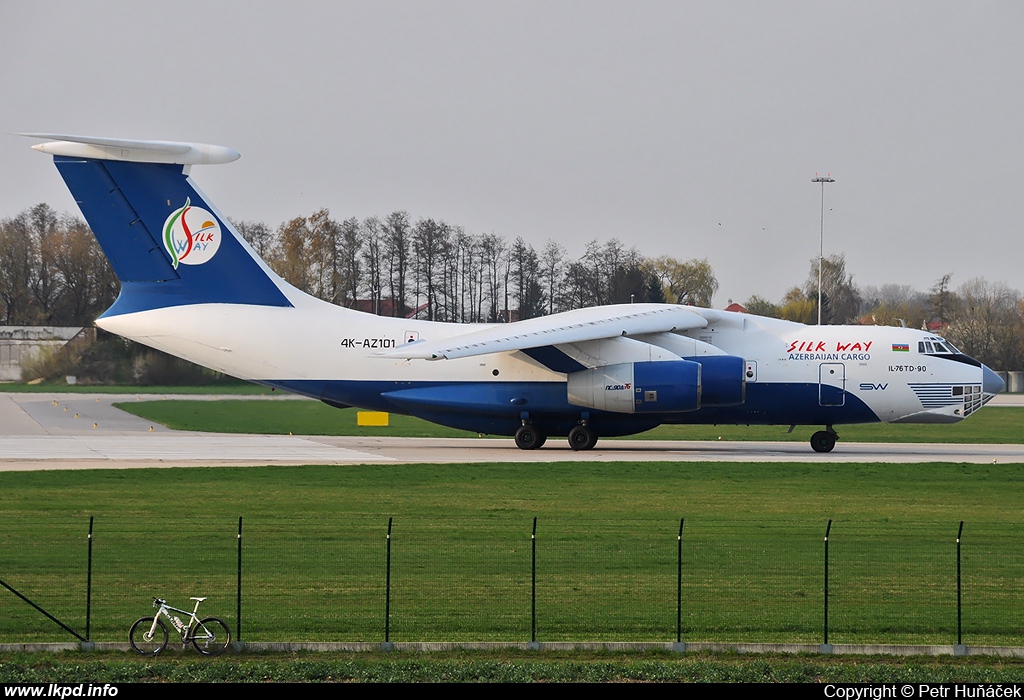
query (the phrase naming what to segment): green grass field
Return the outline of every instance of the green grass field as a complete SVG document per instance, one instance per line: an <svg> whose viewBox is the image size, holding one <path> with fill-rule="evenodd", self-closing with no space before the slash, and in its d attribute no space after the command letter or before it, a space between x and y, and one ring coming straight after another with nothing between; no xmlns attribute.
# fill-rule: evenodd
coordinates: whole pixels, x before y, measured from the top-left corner
<svg viewBox="0 0 1024 700"><path fill-rule="evenodd" d="M253 402L244 400L206 401L172 400L115 404L121 409L175 429L230 433L344 435L412 437L473 437L474 433L438 426L414 417L391 414L389 427L361 427L356 424L356 409L337 409L314 401ZM982 410L961 423L950 425L917 425L883 424L836 426L842 440L856 442L944 442L967 443L1018 443L1024 440L1024 407L994 407ZM806 442L812 432L820 427L800 426L790 434L786 426L734 426L664 425L633 437L643 439L672 440L741 440Z"/></svg>
<svg viewBox="0 0 1024 700"><path fill-rule="evenodd" d="M0 473L0 578L78 630L84 630L88 516L94 515L92 639L121 641L133 619L148 614L153 595L186 604L190 595L210 596L202 611L224 617L235 628L238 516L243 516L243 640L383 641L386 529L393 517L391 640L509 641L530 639L531 520L537 516L537 625L540 640L672 641L675 637L678 520L683 517L683 640L820 643L822 631L823 534L831 517L830 642L954 644L956 631L955 544L958 521L964 520L964 641L968 644L1024 645L1024 557L1020 505L1024 500L1024 476L1019 465L561 463L104 470ZM5 590L0 590L0 642L60 641L72 638Z"/></svg>

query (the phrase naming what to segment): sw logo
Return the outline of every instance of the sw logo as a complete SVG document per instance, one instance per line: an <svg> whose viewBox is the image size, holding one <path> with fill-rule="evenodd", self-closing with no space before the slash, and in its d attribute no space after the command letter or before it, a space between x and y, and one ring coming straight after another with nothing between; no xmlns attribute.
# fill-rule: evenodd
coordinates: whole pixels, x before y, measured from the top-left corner
<svg viewBox="0 0 1024 700"><path fill-rule="evenodd" d="M887 388L887 383L881 383L877 384L871 383L861 383L859 386L861 391L884 390Z"/></svg>
<svg viewBox="0 0 1024 700"><path fill-rule="evenodd" d="M184 206L174 212L166 219L163 230L163 243L171 258L173 266L176 270L180 263L190 265L198 265L208 262L216 253L219 248L222 237L221 229L214 216L203 208L191 206L188 197Z"/></svg>

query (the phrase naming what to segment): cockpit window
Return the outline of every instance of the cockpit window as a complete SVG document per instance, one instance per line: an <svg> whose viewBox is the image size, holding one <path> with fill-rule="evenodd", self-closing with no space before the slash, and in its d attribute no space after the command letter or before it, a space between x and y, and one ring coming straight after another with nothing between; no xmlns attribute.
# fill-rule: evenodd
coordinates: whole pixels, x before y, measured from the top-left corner
<svg viewBox="0 0 1024 700"><path fill-rule="evenodd" d="M957 348L947 341L936 341L919 341L918 346L918 352L921 354L961 354Z"/></svg>

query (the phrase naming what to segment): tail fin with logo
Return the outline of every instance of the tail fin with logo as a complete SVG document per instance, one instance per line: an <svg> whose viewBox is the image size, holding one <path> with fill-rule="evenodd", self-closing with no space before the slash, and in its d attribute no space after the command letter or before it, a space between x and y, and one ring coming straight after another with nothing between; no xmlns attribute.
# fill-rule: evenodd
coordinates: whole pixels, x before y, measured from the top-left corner
<svg viewBox="0 0 1024 700"><path fill-rule="evenodd" d="M192 164L228 163L240 157L237 152L223 147L189 143L142 141L48 134L24 134L33 137L59 139L32 147L54 156L54 162L93 231L122 286L121 295L104 317L172 306L213 303L292 306L282 289L286 286L255 253L187 175Z"/></svg>

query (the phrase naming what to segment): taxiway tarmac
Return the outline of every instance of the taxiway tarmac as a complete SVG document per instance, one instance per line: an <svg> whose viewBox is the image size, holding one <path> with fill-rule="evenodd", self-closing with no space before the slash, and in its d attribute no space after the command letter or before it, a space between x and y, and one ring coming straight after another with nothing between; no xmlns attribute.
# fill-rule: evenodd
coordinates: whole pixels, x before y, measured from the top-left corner
<svg viewBox="0 0 1024 700"><path fill-rule="evenodd" d="M0 394L0 471L64 469L322 464L447 463L608 461L904 462L1024 463L1024 445L905 443L901 444L839 443L831 454L815 454L804 442L775 442L604 440L591 452L573 452L563 440L552 439L539 451L516 450L511 439L352 437L219 434L173 431L113 408L115 402L156 399L160 396L73 394L10 394ZM1022 405L1018 397L997 397L1002 404ZM287 396L249 397L254 400L289 400ZM189 395L189 399L217 400L225 397Z"/></svg>

